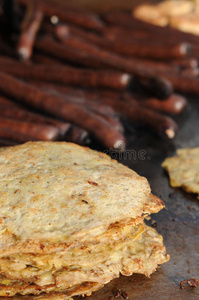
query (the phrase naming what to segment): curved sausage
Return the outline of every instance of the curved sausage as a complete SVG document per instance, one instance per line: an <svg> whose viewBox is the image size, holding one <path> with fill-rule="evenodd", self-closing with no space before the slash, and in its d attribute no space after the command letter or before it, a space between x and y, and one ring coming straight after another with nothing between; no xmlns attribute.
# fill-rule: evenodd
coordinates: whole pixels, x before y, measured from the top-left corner
<svg viewBox="0 0 199 300"><path fill-rule="evenodd" d="M55 14L59 19L68 23L71 23L87 29L96 30L100 30L102 29L104 25L102 20L96 15L90 12L86 11L82 9L73 9L65 6L58 3L58 2L54 3L49 1L38 1L39 3L39 7L41 10L46 16L51 18ZM17 0L18 3L23 5L27 5L29 4L29 0Z"/></svg>
<svg viewBox="0 0 199 300"><path fill-rule="evenodd" d="M40 90L37 88L4 73L0 73L0 90L6 94L17 99L21 103L25 103L30 105L35 108L61 118L67 121L75 124L87 130L102 143L105 147L117 149L121 144L124 145L126 144L124 136L109 125L104 119L97 115L92 112L86 110L85 108L73 103L66 103L63 97L59 97Z"/></svg>
<svg viewBox="0 0 199 300"><path fill-rule="evenodd" d="M20 59L24 60L28 60L32 55L34 42L38 31L39 31L42 21L43 17L43 13L36 7L38 6L33 3L35 2L30 2L28 6L27 11L24 18L26 22L24 23L26 23L20 34L17 46L17 52L19 56Z"/></svg>
<svg viewBox="0 0 199 300"><path fill-rule="evenodd" d="M51 141L58 140L59 138L59 130L55 127L49 125L30 123L30 122L14 120L14 119L0 117L0 131L1 129L0 137L4 138L9 139L15 140L17 139L21 142L25 142L31 140L36 140ZM14 135L16 132L16 139L15 138Z"/></svg>
<svg viewBox="0 0 199 300"><path fill-rule="evenodd" d="M4 57L0 57L0 71L27 79L34 79L53 82L86 87L99 87L117 89L121 90L126 88L129 84L131 79L130 75L122 72L105 70L97 70L79 69L66 66L54 65L49 65L23 64L10 58Z"/></svg>

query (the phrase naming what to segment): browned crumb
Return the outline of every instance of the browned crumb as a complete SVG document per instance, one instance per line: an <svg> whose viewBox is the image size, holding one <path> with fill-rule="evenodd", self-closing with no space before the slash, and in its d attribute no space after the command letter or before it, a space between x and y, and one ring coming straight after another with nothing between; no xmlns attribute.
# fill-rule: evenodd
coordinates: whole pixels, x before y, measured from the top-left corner
<svg viewBox="0 0 199 300"><path fill-rule="evenodd" d="M86 203L87 204L89 203L85 200L82 200L82 202Z"/></svg>
<svg viewBox="0 0 199 300"><path fill-rule="evenodd" d="M156 226L157 228L157 221L155 220L151 220L151 226L155 228Z"/></svg>
<svg viewBox="0 0 199 300"><path fill-rule="evenodd" d="M127 293L123 291L122 291L121 295L124 299L128 300L126 299L129 299L129 297Z"/></svg>
<svg viewBox="0 0 199 300"><path fill-rule="evenodd" d="M117 298L119 298L121 296L125 299L127 300L129 298L128 294L124 291L123 291L120 289L116 290L116 292L114 293L114 297Z"/></svg>
<svg viewBox="0 0 199 300"><path fill-rule="evenodd" d="M185 288L185 284L188 284L188 286L193 287L197 287L198 283L199 285L199 280L194 278L189 278L191 279L184 280L180 282L180 287L181 289Z"/></svg>
<svg viewBox="0 0 199 300"><path fill-rule="evenodd" d="M88 181L89 184L96 186L98 186L98 183L92 181Z"/></svg>
<svg viewBox="0 0 199 300"><path fill-rule="evenodd" d="M117 289L114 294L115 299L116 298L119 298L121 295L121 289Z"/></svg>

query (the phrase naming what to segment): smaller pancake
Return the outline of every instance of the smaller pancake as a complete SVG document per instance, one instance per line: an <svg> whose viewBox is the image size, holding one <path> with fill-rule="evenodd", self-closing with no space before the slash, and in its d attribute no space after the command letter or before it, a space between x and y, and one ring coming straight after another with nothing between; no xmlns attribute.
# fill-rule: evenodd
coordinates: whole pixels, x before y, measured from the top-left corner
<svg viewBox="0 0 199 300"><path fill-rule="evenodd" d="M176 28L181 31L197 35L199 35L199 20L198 16L199 12L199 4L192 1L184 0L167 0L155 5L146 4L142 4L136 7L133 11L133 16L143 21L151 23L155 25L161 26L165 26L169 25Z"/></svg>
<svg viewBox="0 0 199 300"><path fill-rule="evenodd" d="M133 12L134 17L135 17L143 21L151 23L155 25L164 26L168 25L168 20L167 16L165 16L159 8L159 7L152 5L148 4L144 4L135 8Z"/></svg>
<svg viewBox="0 0 199 300"><path fill-rule="evenodd" d="M177 156L166 158L164 162L162 163L162 167L169 173L170 183L172 187L181 187L187 192L199 194L199 147L195 148L189 148L181 149L177 150Z"/></svg>
<svg viewBox="0 0 199 300"><path fill-rule="evenodd" d="M194 4L192 1L182 0L168 0L162 2L157 5L158 8L163 14L168 16L168 17L172 16L176 16L188 14L192 12L194 8Z"/></svg>
<svg viewBox="0 0 199 300"><path fill-rule="evenodd" d="M174 16L170 18L170 25L173 27L177 28L177 29L182 31L185 32L197 35L199 35L199 15L195 13L189 13L191 14L187 14L178 16Z"/></svg>

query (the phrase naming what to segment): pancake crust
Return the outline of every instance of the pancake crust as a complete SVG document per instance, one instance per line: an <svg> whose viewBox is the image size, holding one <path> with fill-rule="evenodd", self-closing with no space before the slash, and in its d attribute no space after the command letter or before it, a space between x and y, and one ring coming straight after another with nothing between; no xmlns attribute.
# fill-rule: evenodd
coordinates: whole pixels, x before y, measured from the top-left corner
<svg viewBox="0 0 199 300"><path fill-rule="evenodd" d="M8 296L14 296L17 292L23 295L30 294L38 294L42 292L48 292L46 293L57 292L64 293L69 296L74 296L82 293L81 290L83 287L88 289L83 294L89 295L94 290L96 290L113 279L119 277L120 273L126 276L130 276L134 273L144 274L149 277L156 269L159 265L168 261L170 256L166 254L166 250L163 244L163 237L157 233L155 229L144 225L145 231L134 240L111 253L107 252L107 258L102 262L94 266L88 268L80 266L72 269L68 268L62 268L53 274L51 274L54 281L46 285L41 285L38 290L38 285L30 284L27 282L20 282L12 280L6 284L6 279L0 277L0 296L5 296L7 291ZM88 281L90 284L90 290L88 287ZM5 282L5 285L2 285L1 282Z"/></svg>
<svg viewBox="0 0 199 300"><path fill-rule="evenodd" d="M171 186L176 187L181 187L187 192L199 194L199 147L197 148L189 148L181 149L177 150L177 156L166 158L164 162L162 164L163 168L168 172Z"/></svg>

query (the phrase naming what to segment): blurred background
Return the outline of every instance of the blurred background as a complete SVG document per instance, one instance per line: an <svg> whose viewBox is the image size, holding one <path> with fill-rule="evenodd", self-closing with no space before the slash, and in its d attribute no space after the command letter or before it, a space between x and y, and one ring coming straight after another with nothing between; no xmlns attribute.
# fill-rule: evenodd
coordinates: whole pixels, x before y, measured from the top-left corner
<svg viewBox="0 0 199 300"><path fill-rule="evenodd" d="M63 3L67 6L74 7L83 7L96 12L106 12L112 10L113 8L116 9L126 9L131 10L138 5L142 5L140 4L145 3L155 4L160 2L162 1L154 0L150 1L144 0L123 0L125 1L119 0L111 0L105 1L107 0L97 0L93 1L85 0L74 0L76 1L70 0L55 0L53 1Z"/></svg>

